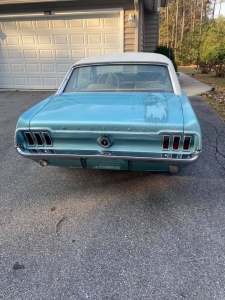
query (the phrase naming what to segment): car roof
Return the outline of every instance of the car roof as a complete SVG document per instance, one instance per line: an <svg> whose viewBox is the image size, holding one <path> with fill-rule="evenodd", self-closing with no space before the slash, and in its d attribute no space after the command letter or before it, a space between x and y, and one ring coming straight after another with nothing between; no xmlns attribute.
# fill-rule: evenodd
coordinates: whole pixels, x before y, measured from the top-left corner
<svg viewBox="0 0 225 300"><path fill-rule="evenodd" d="M126 53L119 53L105 54L94 56L88 57L80 60L75 63L74 66L86 64L105 63L119 63L126 62L126 63L130 62L145 63L143 62L150 63L163 63L171 66L171 61L166 56L159 54L153 53L133 52L130 52Z"/></svg>

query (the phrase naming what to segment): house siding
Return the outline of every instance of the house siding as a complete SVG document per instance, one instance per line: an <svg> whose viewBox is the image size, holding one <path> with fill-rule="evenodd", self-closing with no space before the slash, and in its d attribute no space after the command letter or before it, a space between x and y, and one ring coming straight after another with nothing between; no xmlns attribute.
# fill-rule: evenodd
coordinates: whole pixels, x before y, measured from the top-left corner
<svg viewBox="0 0 225 300"><path fill-rule="evenodd" d="M128 18L130 13L135 13L135 11L133 10L126 10L124 13L124 52L134 52L135 50L135 26L133 23L131 28L129 25Z"/></svg>
<svg viewBox="0 0 225 300"><path fill-rule="evenodd" d="M145 26L144 9L144 7L143 0L140 0L139 7L139 33L138 50L139 52L143 52L144 50L144 42Z"/></svg>
<svg viewBox="0 0 225 300"><path fill-rule="evenodd" d="M158 44L158 40L159 36L158 31L159 33L159 12L151 12L147 10L146 9L144 13L145 23L144 40L144 44L143 51L146 52L154 52L155 49Z"/></svg>

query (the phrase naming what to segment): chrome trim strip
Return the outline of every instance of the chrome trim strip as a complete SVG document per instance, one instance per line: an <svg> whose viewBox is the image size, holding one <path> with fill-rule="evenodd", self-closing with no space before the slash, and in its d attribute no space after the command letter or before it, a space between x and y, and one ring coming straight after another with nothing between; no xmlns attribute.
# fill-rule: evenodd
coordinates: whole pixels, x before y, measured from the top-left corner
<svg viewBox="0 0 225 300"><path fill-rule="evenodd" d="M173 137L172 150L175 151L180 151L180 148L181 136L175 135ZM173 149L174 141L175 138L179 138L179 140L178 149Z"/></svg>
<svg viewBox="0 0 225 300"><path fill-rule="evenodd" d="M132 161L146 162L167 163L188 163L196 161L199 157L200 153L195 154L195 157L193 154L193 157L189 159L177 159L165 158L145 157L121 156L110 155L98 155L100 154L92 155L87 155L67 154L47 154L49 153L43 154L35 154L27 153L21 150L20 148L16 147L17 151L21 156L32 159L66 159L70 160L76 159L78 160L83 159L94 158L98 158L103 159L101 158L114 159L119 159L127 161L129 160Z"/></svg>
<svg viewBox="0 0 225 300"><path fill-rule="evenodd" d="M64 90L70 77L72 72L73 72L74 67L71 67L68 71L60 86L55 95L58 96L63 93Z"/></svg>
<svg viewBox="0 0 225 300"><path fill-rule="evenodd" d="M182 151L190 151L190 147L192 139L192 137L191 136L187 136L185 135L183 139ZM188 150L184 149L184 144L185 138L190 138L189 144L189 148L187 149Z"/></svg>
<svg viewBox="0 0 225 300"><path fill-rule="evenodd" d="M90 133L93 134L110 135L114 134L125 135L123 134L132 135L158 135L162 134L177 133L184 133L181 131L172 131L164 132L166 131L151 132L141 131L137 132L127 131L92 131L94 130L86 131L82 131L78 130L75 132L76 131L59 130L61 131L55 130L57 131L52 131L53 135L55 132L56 134L60 133L75 134L86 134Z"/></svg>
<svg viewBox="0 0 225 300"><path fill-rule="evenodd" d="M110 134L120 134L139 135L162 135L179 134L183 134L183 132L182 130L176 131L178 130L168 130L170 131L161 130L157 132L147 132L141 131L137 132L127 131L115 131L117 130L111 131L104 130L100 131L94 131L93 129L89 131L85 130L72 130L74 131L68 130L52 130L49 128L38 128L34 127L29 130L36 131L47 131L53 134L88 134L86 133L95 134L107 135ZM185 134L196 134L200 139L200 135L196 133L192 132L188 132ZM25 130L21 128L16 130L16 133L20 131L21 131Z"/></svg>
<svg viewBox="0 0 225 300"><path fill-rule="evenodd" d="M127 131L109 131L105 130L99 131L94 131L93 129L89 131L85 130L78 130L74 131L68 130L52 130L49 128L43 128L45 129L39 128L33 128L30 130L35 131L37 130L42 131L47 131L51 133L52 134L97 134L102 135L117 134L122 135L120 134L135 135L151 135L155 136L157 135L161 135L166 134L164 135L177 134L183 134L183 131L179 131L173 130L169 131L161 130L157 132L147 132L141 131L137 132ZM19 129L15 132L19 131L22 131L22 129ZM196 134L194 133L189 133L192 134Z"/></svg>

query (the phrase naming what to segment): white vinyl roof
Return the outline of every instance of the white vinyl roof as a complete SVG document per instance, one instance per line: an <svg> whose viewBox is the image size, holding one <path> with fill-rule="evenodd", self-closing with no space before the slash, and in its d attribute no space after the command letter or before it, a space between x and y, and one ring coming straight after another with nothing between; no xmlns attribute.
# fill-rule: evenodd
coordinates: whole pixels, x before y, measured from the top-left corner
<svg viewBox="0 0 225 300"><path fill-rule="evenodd" d="M134 63L132 62L137 62L144 63L142 62L151 63L149 62L163 63L169 65L171 64L171 62L166 56L159 54L153 53L133 52L130 52L126 53L120 53L106 54L88 57L87 57L76 62L74 65L92 64L99 63L120 63L124 62L128 63L129 62Z"/></svg>

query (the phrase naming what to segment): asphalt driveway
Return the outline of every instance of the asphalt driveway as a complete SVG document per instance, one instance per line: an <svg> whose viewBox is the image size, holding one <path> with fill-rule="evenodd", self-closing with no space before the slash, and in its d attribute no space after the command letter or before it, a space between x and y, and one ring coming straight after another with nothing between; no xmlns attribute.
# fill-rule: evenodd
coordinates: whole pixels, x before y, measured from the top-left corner
<svg viewBox="0 0 225 300"><path fill-rule="evenodd" d="M221 121L215 112L199 96L190 98L201 125L203 133L203 153L196 163L174 175L163 173L129 172L98 170L83 170L52 167L43 168L31 161L23 158L17 154L13 146L13 138L16 122L21 113L48 95L50 92L0 92L0 296L0 300L59 299L81 300L85 299L124 300L129 299L178 300L225 300L225 123Z"/></svg>

